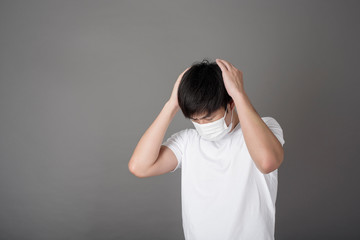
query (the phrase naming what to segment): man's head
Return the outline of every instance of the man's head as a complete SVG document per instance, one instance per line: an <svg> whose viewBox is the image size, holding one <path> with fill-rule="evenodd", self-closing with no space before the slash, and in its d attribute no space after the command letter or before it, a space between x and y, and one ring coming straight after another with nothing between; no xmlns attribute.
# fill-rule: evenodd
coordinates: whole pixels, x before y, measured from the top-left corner
<svg viewBox="0 0 360 240"><path fill-rule="evenodd" d="M214 121L223 117L226 108L231 111L233 107L232 99L227 92L223 81L222 72L216 62L209 62L206 58L201 62L195 62L184 74L179 85L178 92L178 103L185 117L199 123L205 123Z"/></svg>

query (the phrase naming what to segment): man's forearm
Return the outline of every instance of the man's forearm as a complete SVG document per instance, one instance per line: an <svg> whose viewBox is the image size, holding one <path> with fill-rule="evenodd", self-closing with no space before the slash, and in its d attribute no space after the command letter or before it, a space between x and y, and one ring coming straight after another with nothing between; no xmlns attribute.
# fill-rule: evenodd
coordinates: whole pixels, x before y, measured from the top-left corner
<svg viewBox="0 0 360 240"><path fill-rule="evenodd" d="M252 105L248 97L245 92L242 92L233 97L239 118L240 123L243 134L245 141L247 147L250 155L261 172L268 173L278 168L283 160L283 149L280 143L276 137L261 118Z"/></svg>
<svg viewBox="0 0 360 240"><path fill-rule="evenodd" d="M169 101L166 102L161 111L155 120L145 132L139 141L128 164L129 168L133 172L140 172L144 171L150 167L156 160L158 156L160 148L169 125L179 109L180 108Z"/></svg>

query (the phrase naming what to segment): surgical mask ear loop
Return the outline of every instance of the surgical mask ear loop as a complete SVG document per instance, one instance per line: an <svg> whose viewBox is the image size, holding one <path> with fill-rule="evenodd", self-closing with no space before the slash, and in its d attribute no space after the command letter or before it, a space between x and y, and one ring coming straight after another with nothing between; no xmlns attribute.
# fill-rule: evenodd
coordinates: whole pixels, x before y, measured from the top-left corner
<svg viewBox="0 0 360 240"><path fill-rule="evenodd" d="M229 125L233 123L233 112L234 108L233 108L232 112L231 115L232 113L231 117L231 121ZM229 133L231 131L230 129Z"/></svg>
<svg viewBox="0 0 360 240"><path fill-rule="evenodd" d="M227 108L228 110L228 106L227 105L225 112L224 120L225 118L226 117L228 113Z"/></svg>

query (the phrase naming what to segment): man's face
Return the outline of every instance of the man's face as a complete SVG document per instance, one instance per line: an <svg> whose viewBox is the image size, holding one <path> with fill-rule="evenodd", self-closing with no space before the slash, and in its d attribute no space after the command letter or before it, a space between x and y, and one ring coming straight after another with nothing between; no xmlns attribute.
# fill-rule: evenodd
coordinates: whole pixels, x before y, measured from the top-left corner
<svg viewBox="0 0 360 240"><path fill-rule="evenodd" d="M193 114L195 115L191 116L190 120L200 124L204 124L208 123L221 119L225 114L225 109L223 108L221 108L211 114L205 114L207 113L201 114L197 114L199 115ZM229 125L231 121L231 113L230 104L226 105L228 106L227 109L228 111L225 117L226 124Z"/></svg>

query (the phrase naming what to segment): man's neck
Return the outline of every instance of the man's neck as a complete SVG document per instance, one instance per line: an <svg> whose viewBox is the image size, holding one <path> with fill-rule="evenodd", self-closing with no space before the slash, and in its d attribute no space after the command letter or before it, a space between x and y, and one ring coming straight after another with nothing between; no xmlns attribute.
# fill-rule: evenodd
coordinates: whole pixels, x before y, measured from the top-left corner
<svg viewBox="0 0 360 240"><path fill-rule="evenodd" d="M232 129L229 131L232 132L233 130L237 125L238 124L240 124L238 116L237 111L236 112L234 108L233 115L234 113L233 120Z"/></svg>

